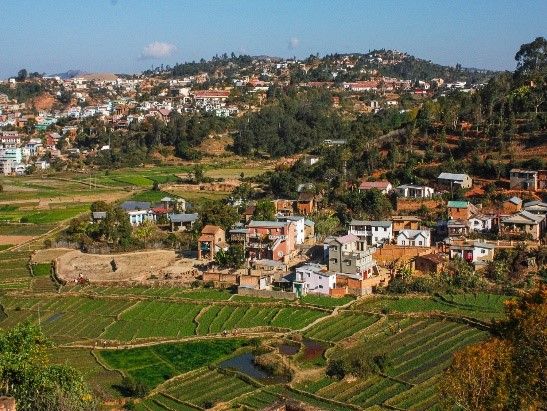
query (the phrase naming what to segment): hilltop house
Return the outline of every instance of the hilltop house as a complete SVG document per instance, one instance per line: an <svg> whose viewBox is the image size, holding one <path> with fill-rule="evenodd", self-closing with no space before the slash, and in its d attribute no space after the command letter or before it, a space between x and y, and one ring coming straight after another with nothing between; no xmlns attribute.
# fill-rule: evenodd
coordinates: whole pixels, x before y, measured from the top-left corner
<svg viewBox="0 0 547 411"><path fill-rule="evenodd" d="M514 196L502 202L502 211L505 213L512 214L518 212L522 209L522 200L518 197Z"/></svg>
<svg viewBox="0 0 547 411"><path fill-rule="evenodd" d="M434 189L430 187L426 186L408 184L398 186L395 190L400 197L407 198L431 198L434 193Z"/></svg>
<svg viewBox="0 0 547 411"><path fill-rule="evenodd" d="M293 282L293 290L298 296L305 295L308 293L314 293L330 295L330 291L336 287L336 280L337 276L335 272L330 271L318 264L312 263L296 268L296 274L295 279Z"/></svg>
<svg viewBox="0 0 547 411"><path fill-rule="evenodd" d="M437 179L438 183L442 185L446 185L454 188L459 187L466 189L471 188L472 184L472 178L466 174L451 173L441 172Z"/></svg>

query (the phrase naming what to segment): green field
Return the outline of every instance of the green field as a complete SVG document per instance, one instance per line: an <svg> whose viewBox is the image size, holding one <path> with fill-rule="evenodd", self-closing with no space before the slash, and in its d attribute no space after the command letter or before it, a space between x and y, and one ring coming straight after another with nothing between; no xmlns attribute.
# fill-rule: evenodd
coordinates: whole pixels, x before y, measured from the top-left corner
<svg viewBox="0 0 547 411"><path fill-rule="evenodd" d="M301 298L301 301L306 304L314 305L327 308L335 308L333 307L344 305L354 300L355 298L351 296L346 296L338 298L333 298L328 296L316 295L309 294Z"/></svg>
<svg viewBox="0 0 547 411"><path fill-rule="evenodd" d="M245 344L247 340L237 339L222 339L218 340L210 340L196 341L177 344L163 344L139 348L116 350L101 350L97 353L109 367L119 370L143 383L149 388L153 388L159 384L175 376L210 364L232 353L237 349Z"/></svg>
<svg viewBox="0 0 547 411"><path fill-rule="evenodd" d="M511 297L492 294L482 293L477 293L473 294L449 294L432 297L371 297L358 302L352 309L371 312L397 312L401 313L422 312L438 312L471 317L479 319L488 320L492 318L498 318L503 316L504 302Z"/></svg>
<svg viewBox="0 0 547 411"><path fill-rule="evenodd" d="M363 315L351 313L343 313L319 323L307 331L304 335L309 338L317 340L335 342L349 337L375 323L380 317L373 315Z"/></svg>
<svg viewBox="0 0 547 411"><path fill-rule="evenodd" d="M31 236L36 236L44 234L56 226L52 224L0 224L0 235L4 235ZM0 219L2 219L2 214L0 211Z"/></svg>

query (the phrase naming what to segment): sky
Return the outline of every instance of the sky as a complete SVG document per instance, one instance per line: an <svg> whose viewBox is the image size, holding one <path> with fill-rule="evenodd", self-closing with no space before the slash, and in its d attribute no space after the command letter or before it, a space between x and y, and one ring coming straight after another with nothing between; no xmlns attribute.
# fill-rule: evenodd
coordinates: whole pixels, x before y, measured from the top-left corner
<svg viewBox="0 0 547 411"><path fill-rule="evenodd" d="M514 56L520 45L540 36L547 37L547 0L426 0L412 1L378 0L374 1L330 0L85 0L0 0L0 78L14 76L20 68L51 74L73 69L95 72L136 73L154 66L209 58L216 54L229 53L286 57L306 57L317 52L321 55L337 52L364 52L380 48L400 50L440 64L503 70L514 70Z"/></svg>

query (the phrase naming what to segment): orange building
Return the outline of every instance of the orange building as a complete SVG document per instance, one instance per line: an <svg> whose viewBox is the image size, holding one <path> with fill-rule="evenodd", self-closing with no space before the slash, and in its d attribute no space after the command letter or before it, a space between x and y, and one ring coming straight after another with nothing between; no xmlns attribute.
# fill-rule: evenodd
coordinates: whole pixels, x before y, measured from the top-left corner
<svg viewBox="0 0 547 411"><path fill-rule="evenodd" d="M217 252L222 249L226 247L225 237L225 233L223 229L217 226L211 225L205 225L202 230L200 236L198 239L198 259L202 259L213 260Z"/></svg>

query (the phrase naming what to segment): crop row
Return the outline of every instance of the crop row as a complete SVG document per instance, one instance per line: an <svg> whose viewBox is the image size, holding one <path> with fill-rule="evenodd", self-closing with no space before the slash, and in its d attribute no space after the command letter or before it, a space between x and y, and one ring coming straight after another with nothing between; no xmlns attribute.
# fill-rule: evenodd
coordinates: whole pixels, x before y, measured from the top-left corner
<svg viewBox="0 0 547 411"><path fill-rule="evenodd" d="M261 410L277 401L279 397L276 393L269 392L265 389L261 389L252 392L244 396L238 398L233 402L233 406L245 407L245 409L254 410Z"/></svg>
<svg viewBox="0 0 547 411"><path fill-rule="evenodd" d="M237 306L229 305L224 306L220 305L212 305L199 317L198 322L197 334L201 334L216 333L225 330L230 330L238 328L250 328L260 326L270 326L293 329L298 329L303 327L324 315L324 313L320 311L310 309L286 307L287 308L271 307L265 307L246 305Z"/></svg>
<svg viewBox="0 0 547 411"><path fill-rule="evenodd" d="M438 391L438 383L439 377L436 376L417 385L389 399L386 404L400 409L421 410L430 410L439 402Z"/></svg>
<svg viewBox="0 0 547 411"><path fill-rule="evenodd" d="M309 330L305 335L310 338L319 340L336 342L351 336L357 332L369 326L378 320L378 316L371 315L367 316L363 315L346 313L332 317L320 322Z"/></svg>
<svg viewBox="0 0 547 411"><path fill-rule="evenodd" d="M183 378L169 385L164 391L168 394L177 399L199 406L209 408L214 404L220 401L230 401L239 396L254 390L254 386L235 376L225 374L212 370L202 369Z"/></svg>

